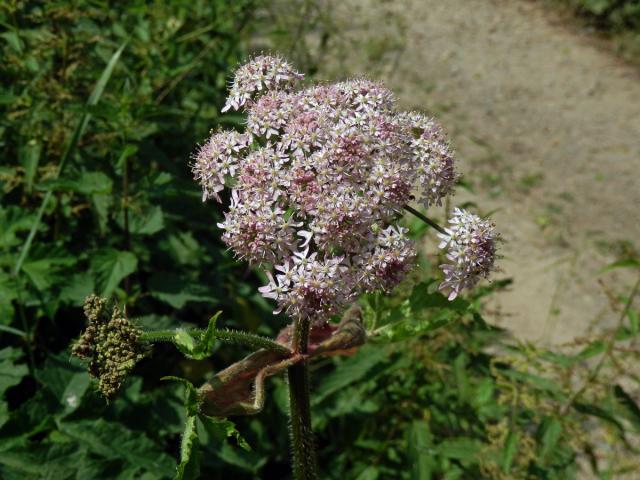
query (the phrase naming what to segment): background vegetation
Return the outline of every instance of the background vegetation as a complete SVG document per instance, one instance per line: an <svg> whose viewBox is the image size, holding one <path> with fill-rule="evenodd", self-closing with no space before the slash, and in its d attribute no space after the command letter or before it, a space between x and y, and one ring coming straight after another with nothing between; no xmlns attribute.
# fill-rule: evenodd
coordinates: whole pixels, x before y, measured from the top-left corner
<svg viewBox="0 0 640 480"><path fill-rule="evenodd" d="M640 60L640 1L636 0L563 0L564 3L586 22L612 38L615 47L623 56L637 64Z"/></svg>
<svg viewBox="0 0 640 480"><path fill-rule="evenodd" d="M321 57L303 42L307 31L319 26L318 46L332 34L315 2L292 2L294 10L307 9L306 22L277 15L259 0L94 2L83 0L72 2L7 2L0 12L2 72L0 134L3 149L0 176L0 477L8 479L172 478L184 419L182 387L158 380L163 375L180 375L198 384L246 352L217 345L210 360L186 361L171 345L160 346L138 366L119 397L107 404L91 385L84 366L71 359L68 346L83 329L82 301L89 292L115 297L142 328L205 326L213 311L224 310L219 324L273 336L285 323L255 291L261 280L252 270L234 262L219 241L217 207L202 203L198 186L191 179L187 156L213 127L243 124L241 116L219 115L230 70L258 44L270 43L290 54L311 74ZM498 281L467 298L448 303L435 289L434 258L422 258L420 271L391 297L373 296L362 300L368 329L373 334L369 344L353 357L316 364L313 374L314 412L323 476L338 479L413 478L573 478L581 467L605 479L639 470L637 456L640 409L631 394L640 380L629 366L638 361L638 310L632 307L637 288L611 294L611 306L621 318L615 329L579 342L565 352L552 352L520 344L482 320L483 300L509 281ZM286 432L286 384L277 377L270 384L266 410L258 416L237 419L239 430L253 449L247 451L200 425L203 442L202 478L288 478L289 451ZM429 234L419 223L411 223L416 238ZM631 258L614 267L639 268Z"/></svg>

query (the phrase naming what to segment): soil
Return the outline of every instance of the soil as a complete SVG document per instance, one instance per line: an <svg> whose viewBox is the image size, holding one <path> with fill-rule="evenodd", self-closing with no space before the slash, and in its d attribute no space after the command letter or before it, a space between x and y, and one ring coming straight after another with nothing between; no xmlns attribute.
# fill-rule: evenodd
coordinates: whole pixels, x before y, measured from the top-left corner
<svg viewBox="0 0 640 480"><path fill-rule="evenodd" d="M334 49L324 58L338 60L324 65L318 76L333 78L361 75L382 79L396 93L402 108L426 111L440 119L457 151L458 165L468 187L460 189L452 203L474 202L482 215L490 212L504 239L498 278L513 278L513 284L488 305L488 320L511 330L518 339L556 344L568 342L594 328L610 325L616 320L609 298L629 291L635 273L627 269L601 273L603 266L638 251L640 232L640 74L637 67L623 63L588 33L555 18L538 3L521 0L398 0L394 1L348 0L334 4ZM443 212L431 212L437 218Z"/></svg>

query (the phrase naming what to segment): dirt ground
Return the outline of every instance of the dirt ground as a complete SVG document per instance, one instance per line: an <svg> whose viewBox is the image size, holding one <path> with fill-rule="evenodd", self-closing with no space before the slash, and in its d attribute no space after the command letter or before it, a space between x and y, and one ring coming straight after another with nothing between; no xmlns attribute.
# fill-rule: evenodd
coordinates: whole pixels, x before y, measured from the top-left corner
<svg viewBox="0 0 640 480"><path fill-rule="evenodd" d="M483 214L490 212L505 241L499 277L511 277L514 283L489 305L489 320L511 330L517 338L559 344L586 333L592 324L610 325L616 316L609 306L607 290L614 294L627 292L634 277L628 269L599 273L605 265L640 247L640 74L637 68L623 63L585 31L556 19L538 3L521 0L401 0L389 1L349 0L335 4L335 51L325 58L339 58L338 62L325 65L319 77L339 77L362 74L383 80L395 91L403 108L425 110L440 119L458 153L458 166L474 193L461 189L453 202L475 201Z"/></svg>

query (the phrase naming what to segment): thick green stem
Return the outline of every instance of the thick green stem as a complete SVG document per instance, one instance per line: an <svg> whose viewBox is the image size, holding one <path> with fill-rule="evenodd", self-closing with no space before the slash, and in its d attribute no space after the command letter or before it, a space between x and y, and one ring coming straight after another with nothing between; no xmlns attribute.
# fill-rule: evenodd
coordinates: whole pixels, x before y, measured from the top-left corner
<svg viewBox="0 0 640 480"><path fill-rule="evenodd" d="M255 350L262 349L279 351L285 354L291 354L290 349L268 338L252 334L245 332L226 329L213 329L208 331L213 337L223 342L237 344L247 346ZM176 330L162 330L158 331L149 331L143 332L138 339L143 342L153 343L164 342L176 343ZM199 329L188 329L187 334L194 336L200 336L207 335L207 331Z"/></svg>
<svg viewBox="0 0 640 480"><path fill-rule="evenodd" d="M430 226L435 229L442 234L446 234L445 229L432 220L413 208L408 205L404 205L404 209L411 213L415 216L423 221Z"/></svg>
<svg viewBox="0 0 640 480"><path fill-rule="evenodd" d="M165 342L175 342L176 330L162 330L160 331L152 331L144 332L139 336L139 341L144 342L152 343ZM190 331L189 333L195 333Z"/></svg>
<svg viewBox="0 0 640 480"><path fill-rule="evenodd" d="M309 373L306 361L302 361L288 368L289 391L290 397L290 424L293 455L293 471L295 480L317 480L317 463L311 423L310 395L309 390ZM292 346L295 353L306 354L309 334L309 319L299 319L295 321L292 342Z"/></svg>

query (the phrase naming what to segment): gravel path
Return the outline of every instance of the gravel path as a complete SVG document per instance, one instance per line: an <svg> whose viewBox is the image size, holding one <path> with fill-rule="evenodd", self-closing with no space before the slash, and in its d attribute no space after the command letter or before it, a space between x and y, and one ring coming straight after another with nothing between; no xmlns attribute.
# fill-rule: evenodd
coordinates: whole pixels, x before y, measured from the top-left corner
<svg viewBox="0 0 640 480"><path fill-rule="evenodd" d="M616 293L632 282L631 272L619 270L599 276L598 270L630 248L640 249L640 75L637 69L627 66L599 46L586 34L556 22L537 4L520 0L401 0L389 1L349 0L336 6L337 50L326 58L339 58L338 62L325 66L321 76L341 76L365 73L384 80L397 94L402 107L429 111L441 120L458 152L460 169L476 193L459 192L454 203L475 199L485 212L498 208L493 217L505 239L502 276L513 278L514 284L491 305L490 320L511 329L518 338L561 344L585 333L594 320L606 325L614 320L602 285Z"/></svg>

